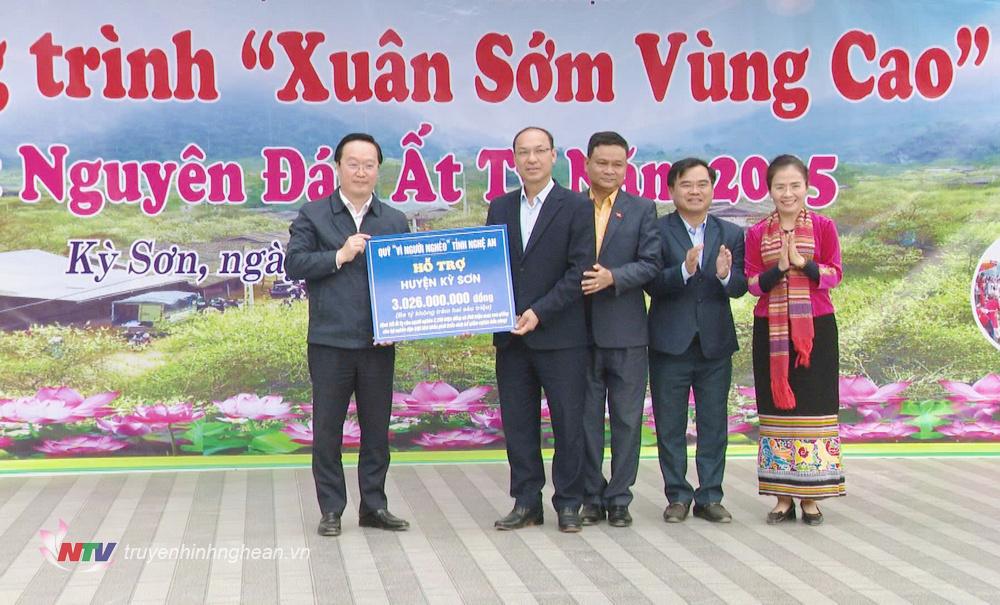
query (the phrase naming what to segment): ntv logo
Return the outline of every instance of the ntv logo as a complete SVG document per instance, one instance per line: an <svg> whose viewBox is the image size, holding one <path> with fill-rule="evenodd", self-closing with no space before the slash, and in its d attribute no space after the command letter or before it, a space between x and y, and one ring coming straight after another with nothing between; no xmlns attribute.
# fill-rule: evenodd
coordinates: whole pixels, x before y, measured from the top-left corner
<svg viewBox="0 0 1000 605"><path fill-rule="evenodd" d="M64 538L68 532L68 525L60 518L58 529L54 533L43 529L38 532L43 545L39 550L45 559L51 564L63 570L71 569L61 564L65 562L94 562L93 564L80 569L80 571L87 572L99 571L105 569L109 566L111 556L117 544L116 542L101 543L97 542L65 542Z"/></svg>

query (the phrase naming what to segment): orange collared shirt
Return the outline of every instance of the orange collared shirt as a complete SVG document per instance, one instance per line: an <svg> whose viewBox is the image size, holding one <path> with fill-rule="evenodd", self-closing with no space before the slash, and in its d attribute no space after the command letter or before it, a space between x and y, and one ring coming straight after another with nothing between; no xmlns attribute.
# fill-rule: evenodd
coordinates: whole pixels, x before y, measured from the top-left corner
<svg viewBox="0 0 1000 605"><path fill-rule="evenodd" d="M618 194L618 190L613 191L609 196L599 201L595 199L593 190L590 190L590 197L594 204L595 219L596 251L599 254L610 217L612 208Z"/></svg>

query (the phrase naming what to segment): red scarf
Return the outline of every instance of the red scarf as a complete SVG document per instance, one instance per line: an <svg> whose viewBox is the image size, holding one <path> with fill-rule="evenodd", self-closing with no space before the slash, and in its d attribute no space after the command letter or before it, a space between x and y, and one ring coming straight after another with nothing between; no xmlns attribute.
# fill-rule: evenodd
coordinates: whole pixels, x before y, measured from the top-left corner
<svg viewBox="0 0 1000 605"><path fill-rule="evenodd" d="M796 408L795 396L788 382L790 345L794 347L797 354L796 367L809 367L814 335L809 278L802 270L790 265L789 271L769 292L768 308L770 355L770 372L772 395L776 408L783 410L791 410ZM761 240L761 255L766 270L778 265L783 233L778 215L776 210L768 218L767 228ZM794 231L794 242L799 253L807 262L813 259L815 245L812 220L807 211L803 210L796 219Z"/></svg>

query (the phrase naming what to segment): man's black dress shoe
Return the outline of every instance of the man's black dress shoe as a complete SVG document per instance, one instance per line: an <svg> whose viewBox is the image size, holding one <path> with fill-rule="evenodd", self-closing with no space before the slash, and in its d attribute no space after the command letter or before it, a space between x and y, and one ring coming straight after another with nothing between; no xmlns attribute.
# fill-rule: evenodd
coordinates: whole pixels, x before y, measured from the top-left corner
<svg viewBox="0 0 1000 605"><path fill-rule="evenodd" d="M584 504L581 509L579 514L582 525L587 526L594 525L605 518L605 508L598 504Z"/></svg>
<svg viewBox="0 0 1000 605"><path fill-rule="evenodd" d="M580 532L582 528L582 523L577 507L567 507L557 510L558 524L559 531L566 533L573 533Z"/></svg>
<svg viewBox="0 0 1000 605"><path fill-rule="evenodd" d="M694 509L694 515L714 523L729 523L733 520L731 515L719 502L714 502L704 505L695 504Z"/></svg>
<svg viewBox="0 0 1000 605"><path fill-rule="evenodd" d="M814 514L808 513L803 509L802 514L802 520L806 525L815 526L821 525L824 521L823 513L817 508L817 513Z"/></svg>
<svg viewBox="0 0 1000 605"><path fill-rule="evenodd" d="M515 505L511 512L495 522L495 528L499 530L516 530L527 526L542 525L544 521L543 513L541 508L531 508Z"/></svg>
<svg viewBox="0 0 1000 605"><path fill-rule="evenodd" d="M767 524L772 525L781 523L787 520L792 520L796 519L796 508L793 501L788 509L781 511L772 511L768 513L766 520Z"/></svg>
<svg viewBox="0 0 1000 605"><path fill-rule="evenodd" d="M632 518L628 510L627 505L612 505L608 507L607 516L609 525L616 527L625 527L630 526L632 522Z"/></svg>
<svg viewBox="0 0 1000 605"><path fill-rule="evenodd" d="M360 516L359 523L360 527L370 527L392 531L405 531L410 527L407 521L397 517L391 513L386 509L380 509L365 513Z"/></svg>
<svg viewBox="0 0 1000 605"><path fill-rule="evenodd" d="M688 514L690 506L690 502L675 502L669 504L664 511L663 514L664 521L668 523L679 523L684 521Z"/></svg>
<svg viewBox="0 0 1000 605"><path fill-rule="evenodd" d="M318 534L322 536L339 536L341 533L341 518L340 514L331 512L323 514L317 530Z"/></svg>

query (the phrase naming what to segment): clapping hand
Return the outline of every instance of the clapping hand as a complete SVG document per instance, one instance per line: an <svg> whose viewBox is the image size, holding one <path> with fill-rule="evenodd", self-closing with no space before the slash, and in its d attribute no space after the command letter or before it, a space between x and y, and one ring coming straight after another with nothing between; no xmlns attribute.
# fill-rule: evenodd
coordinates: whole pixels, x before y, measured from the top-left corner
<svg viewBox="0 0 1000 605"><path fill-rule="evenodd" d="M716 274L719 280L724 280L729 276L732 266L732 254L725 245L719 247L719 252L716 263Z"/></svg>
<svg viewBox="0 0 1000 605"><path fill-rule="evenodd" d="M794 233L789 233L787 236L787 250L788 260L791 265L800 269L804 268L807 263L806 259L799 253L795 244L795 237Z"/></svg>
<svg viewBox="0 0 1000 605"><path fill-rule="evenodd" d="M781 239L781 246L780 248L777 266L780 271L784 272L788 271L790 267L789 254L789 239L786 234L782 234Z"/></svg>
<svg viewBox="0 0 1000 605"><path fill-rule="evenodd" d="M694 275L698 268L698 261L700 252L703 248L703 244L697 244L687 251L685 262L685 268L688 275Z"/></svg>

